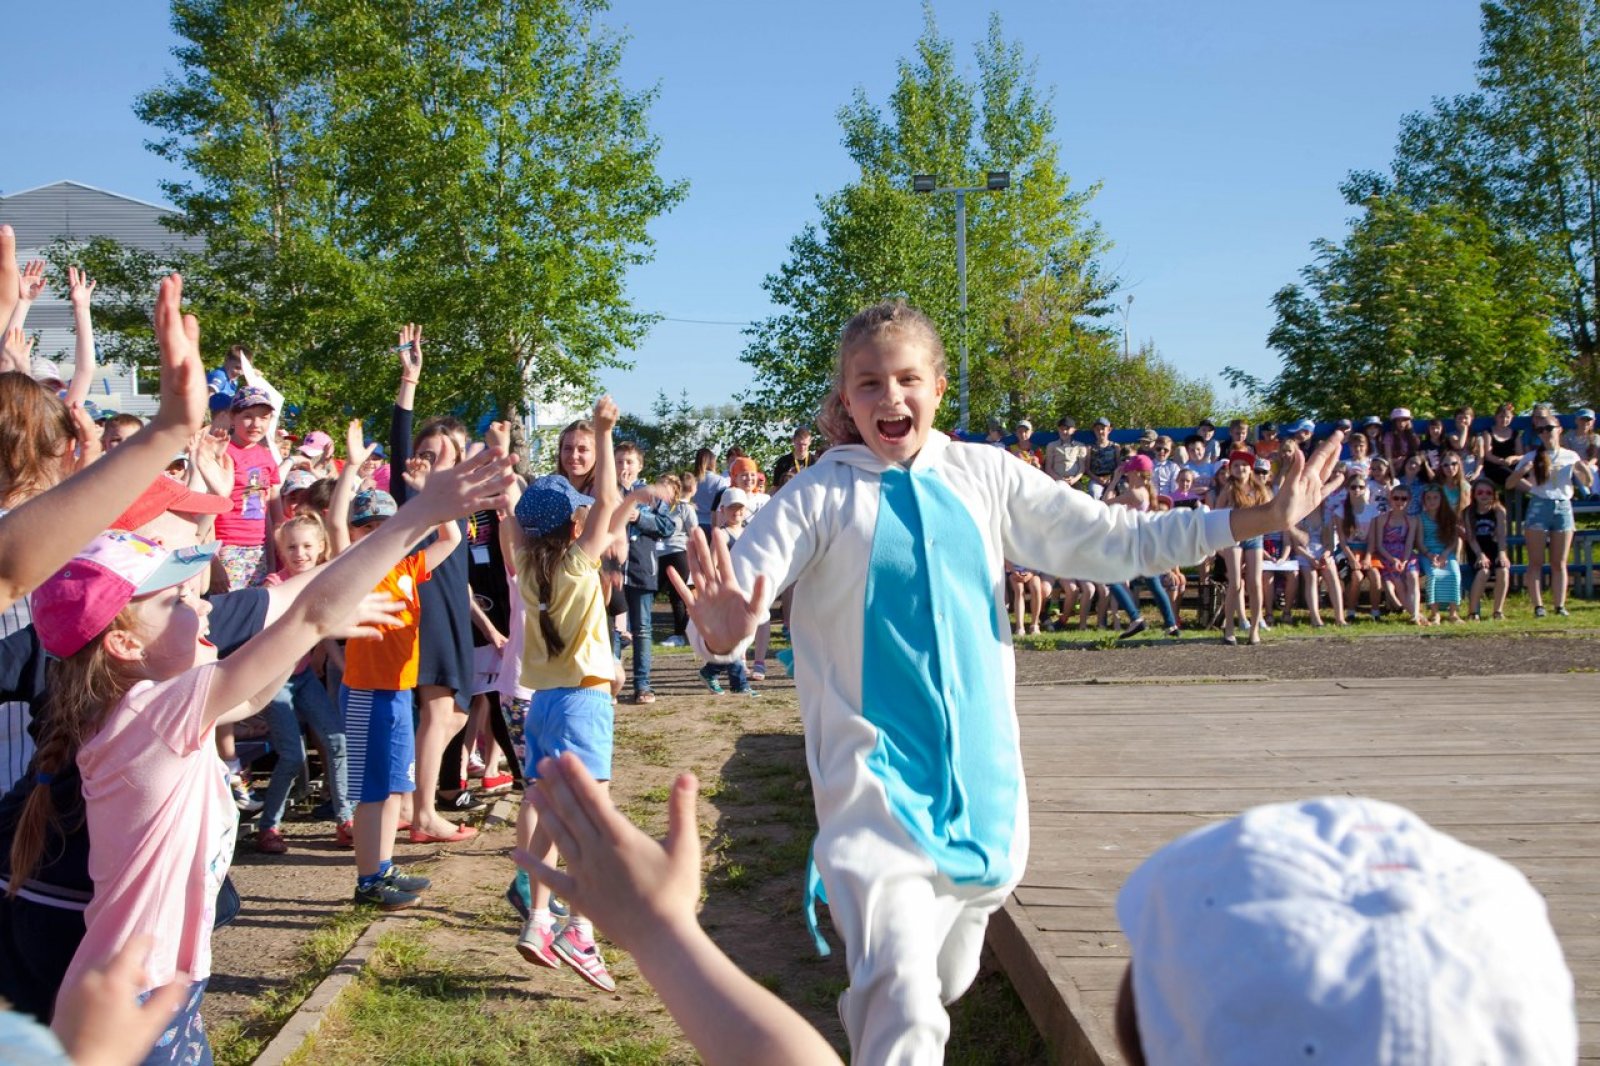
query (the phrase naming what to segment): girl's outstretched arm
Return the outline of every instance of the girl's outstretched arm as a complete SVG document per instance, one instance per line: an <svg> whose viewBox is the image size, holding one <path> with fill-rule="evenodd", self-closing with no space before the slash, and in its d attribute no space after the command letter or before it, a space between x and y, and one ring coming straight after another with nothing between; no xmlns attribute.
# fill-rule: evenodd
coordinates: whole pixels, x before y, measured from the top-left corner
<svg viewBox="0 0 1600 1066"><path fill-rule="evenodd" d="M496 451L487 450L449 470L433 473L423 491L363 541L326 566L278 621L264 630L218 666L204 709L206 726L245 717L256 709L252 705L274 680L320 640L337 634L382 578L432 527L481 509L501 506L511 484L510 459Z"/></svg>
<svg viewBox="0 0 1600 1066"><path fill-rule="evenodd" d="M160 350L161 398L158 412L148 425L109 455L0 518L0 610L26 594L65 564L138 498L204 423L207 407L207 389L199 352L199 326L194 317L181 314L182 278L175 273L162 281L155 307L155 331Z"/></svg>
<svg viewBox="0 0 1600 1066"><path fill-rule="evenodd" d="M708 1066L727 1064L838 1064L838 1057L819 1033L781 1000L743 973L709 938L695 917L701 884L699 835L695 807L698 783L690 773L677 778L670 801L668 834L663 842L654 841L622 815L576 757L570 754L540 762L541 787L530 796L567 863L566 870L554 868L519 850L513 857L532 874L593 918L606 935L630 953Z"/></svg>

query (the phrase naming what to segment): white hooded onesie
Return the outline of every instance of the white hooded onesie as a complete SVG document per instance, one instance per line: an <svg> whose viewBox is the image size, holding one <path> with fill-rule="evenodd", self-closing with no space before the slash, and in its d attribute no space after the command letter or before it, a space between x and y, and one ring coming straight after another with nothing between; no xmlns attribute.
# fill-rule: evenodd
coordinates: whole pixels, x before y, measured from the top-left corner
<svg viewBox="0 0 1600 1066"><path fill-rule="evenodd" d="M840 1005L856 1062L940 1062L949 1025L945 1009L974 979L987 919L1020 880L1028 852L1028 814L1014 703L1014 661L1004 603L1004 561L1045 573L1114 583L1190 564L1233 542L1228 511L1145 514L1100 503L996 448L964 445L934 431L909 467L886 463L861 444L831 447L760 510L732 549L734 576L745 589L764 573L771 597L790 587L790 631L819 831L812 853L834 924L845 941L851 985ZM701 656L723 662L744 654L711 655L692 626L690 636Z"/></svg>

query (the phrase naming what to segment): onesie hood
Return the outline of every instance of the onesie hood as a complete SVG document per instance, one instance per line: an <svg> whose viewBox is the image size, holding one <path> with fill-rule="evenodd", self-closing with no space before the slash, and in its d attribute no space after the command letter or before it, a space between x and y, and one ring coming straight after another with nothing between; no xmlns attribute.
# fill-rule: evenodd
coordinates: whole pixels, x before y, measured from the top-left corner
<svg viewBox="0 0 1600 1066"><path fill-rule="evenodd" d="M864 444L847 444L829 447L812 465L818 467L835 464L874 474L880 474L892 468L899 468L899 464L887 463ZM909 469L920 470L937 463L944 450L951 445L951 438L937 430L930 430L927 441L912 462Z"/></svg>

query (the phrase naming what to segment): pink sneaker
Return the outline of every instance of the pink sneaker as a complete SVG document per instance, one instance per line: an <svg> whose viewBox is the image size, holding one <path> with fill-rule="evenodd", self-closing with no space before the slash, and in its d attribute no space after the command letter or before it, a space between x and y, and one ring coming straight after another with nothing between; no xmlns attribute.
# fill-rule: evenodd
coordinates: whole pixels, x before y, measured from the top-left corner
<svg viewBox="0 0 1600 1066"><path fill-rule="evenodd" d="M615 991L615 984L592 938L578 933L576 929L569 925L554 939L551 945L553 952L574 969L580 976L600 990L607 992Z"/></svg>
<svg viewBox="0 0 1600 1066"><path fill-rule="evenodd" d="M556 969L561 968L562 960L552 949L555 934L553 928L540 926L531 917L524 923L516 945L519 953L530 963Z"/></svg>

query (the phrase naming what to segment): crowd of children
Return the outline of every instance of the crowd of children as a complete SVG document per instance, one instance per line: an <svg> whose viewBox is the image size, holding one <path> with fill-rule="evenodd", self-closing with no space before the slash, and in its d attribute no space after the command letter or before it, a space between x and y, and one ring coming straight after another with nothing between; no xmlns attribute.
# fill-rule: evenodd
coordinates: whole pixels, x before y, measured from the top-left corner
<svg viewBox="0 0 1600 1066"><path fill-rule="evenodd" d="M1237 626L1256 644L1273 620L1290 622L1303 602L1311 626L1342 625L1394 611L1420 625L1473 620L1501 620L1514 573L1533 575L1524 582L1535 618L1545 618L1545 571L1554 614L1566 616L1575 535L1574 500L1600 490L1600 438L1592 408L1580 407L1565 421L1547 404L1539 404L1519 430L1515 408L1504 404L1486 421L1464 406L1449 419L1427 419L1420 433L1409 409L1332 424L1343 440L1339 460L1328 476L1326 505L1288 530L1229 546L1192 569L1142 575L1170 636L1180 632L1172 602L1191 584L1221 592L1199 600L1198 621L1221 627L1224 644L1237 644ZM1316 425L1307 418L1280 426L1234 419L1222 437L1208 420L1180 438L1147 429L1136 442L1113 444L1110 420L1097 418L1089 441L1080 441L1074 418L1063 417L1055 438L1041 447L1028 420L1020 420L1009 437L997 420L981 440L1110 505L1157 511L1253 506L1277 493L1289 454L1309 455L1318 441ZM1129 585L1090 582L1077 575L1046 575L1008 564L1014 634L1107 625L1114 606L1127 616L1119 636L1129 638L1148 628ZM1517 546L1526 547L1526 568L1511 563Z"/></svg>
<svg viewBox="0 0 1600 1066"><path fill-rule="evenodd" d="M1146 589L1174 635L1190 566L1225 583L1224 639L1241 620L1258 640L1281 579L1287 614L1302 590L1316 625L1324 593L1339 625L1368 598L1425 622L1491 595L1498 616L1509 588L1507 491L1529 496L1523 535L1556 563L1552 606L1564 614L1573 484L1593 486L1593 415L1579 425L1581 454L1560 446L1559 420L1536 411L1531 442L1505 447L1506 417L1481 433L1411 433L1409 416L1313 447L1310 425L1217 440L1205 424L1181 446L1156 433L1125 449L1102 418L1082 444L1069 418L1042 448L1025 421L994 450L931 429L944 387L942 345L927 318L900 302L867 309L844 328L836 382L818 422L831 447L817 454L803 428L768 476L741 451L647 480L648 456L614 436L619 411L608 398L561 433L551 474L514 476L507 423L493 422L479 442L450 415L412 423L425 352L420 327L402 328L387 449L351 422L341 448L320 429L292 438L280 425L284 400L237 345L208 378L199 366L198 324L181 314L181 278L164 281L154 315L162 359L161 411L146 424L91 418L82 403L94 366L88 278L68 277L81 333L74 376L29 361L21 320L44 282L42 267L20 269L0 227L0 317L9 321L0 376L0 772L0 996L40 1020L75 1017L80 996L116 972L169 1017L145 1062L208 1062L202 1010L212 932L239 908L227 876L242 814L257 815L256 850L285 854L281 820L307 760L302 728L320 750L335 842L353 850L353 902L392 911L416 905L430 884L394 865L394 839L455 844L477 832L445 816L478 805L475 793L528 780L517 828L518 861L537 875L507 892L526 917L515 944L523 958L613 989L580 888L556 863L573 838L547 790L581 780L595 803L611 779L614 703L650 703L655 597L667 593L673 625L658 643L694 647L708 691L754 695L766 672L774 611L788 624L819 823L809 895L828 904L847 951L851 983L840 1012L860 1061L935 1061L949 1032L944 1007L972 982L987 920L1019 881L1028 853L1027 805L1011 699L1011 634L1106 613L1113 602L1130 617L1124 637L1145 628L1130 581ZM263 796L254 796L242 758L255 723L277 757ZM40 529L45 496L55 514L49 545L12 543ZM579 887L567 909L551 893Z"/></svg>

